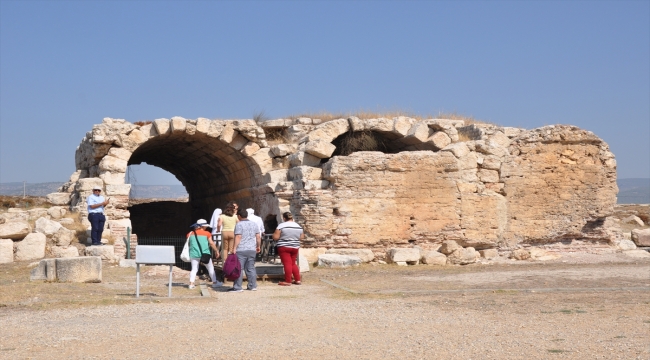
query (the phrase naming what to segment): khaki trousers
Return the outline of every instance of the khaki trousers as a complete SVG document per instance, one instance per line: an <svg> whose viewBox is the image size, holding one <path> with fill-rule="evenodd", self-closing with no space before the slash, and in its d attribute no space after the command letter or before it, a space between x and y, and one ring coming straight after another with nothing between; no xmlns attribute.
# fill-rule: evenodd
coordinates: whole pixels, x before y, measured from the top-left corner
<svg viewBox="0 0 650 360"><path fill-rule="evenodd" d="M234 251L234 231L222 231L222 260L225 264L225 262L226 261L229 251L230 253Z"/></svg>

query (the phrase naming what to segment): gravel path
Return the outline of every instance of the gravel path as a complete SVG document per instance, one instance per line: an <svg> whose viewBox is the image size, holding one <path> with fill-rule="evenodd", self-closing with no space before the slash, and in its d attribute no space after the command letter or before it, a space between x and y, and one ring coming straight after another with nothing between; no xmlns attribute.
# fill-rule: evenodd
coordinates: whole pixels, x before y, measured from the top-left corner
<svg viewBox="0 0 650 360"><path fill-rule="evenodd" d="M42 358L155 359L161 358L270 359L280 358L363 359L392 358L425 359L650 359L650 261L633 264L604 264L570 267L566 265L501 267L488 269L495 289L475 292L434 293L437 278L452 277L456 289L471 289L477 285L476 279L486 275L484 266L445 269L419 266L407 271L386 267L365 266L352 270L319 270L308 273L302 286L280 287L273 283L260 283L259 291L238 293L211 292L211 298L145 298L125 305L89 306L35 310L25 307L0 307L0 359ZM587 291L552 291L536 293L508 289L517 279L546 276L547 284L536 284L551 289L562 284L562 274L568 275L574 287L583 278L597 288ZM320 279L352 289L372 289L371 293L353 294L324 282ZM629 291L600 291L598 287L615 287L622 282L631 286ZM429 288L433 293L421 293Z"/></svg>

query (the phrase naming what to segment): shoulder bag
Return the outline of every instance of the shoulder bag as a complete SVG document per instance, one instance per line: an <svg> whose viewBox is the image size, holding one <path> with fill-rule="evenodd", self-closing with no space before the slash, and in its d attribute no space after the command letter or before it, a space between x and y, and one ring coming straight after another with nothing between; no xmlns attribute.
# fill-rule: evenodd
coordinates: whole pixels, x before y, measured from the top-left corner
<svg viewBox="0 0 650 360"><path fill-rule="evenodd" d="M195 231L193 231L196 240L201 254L200 262L204 264L208 264L210 261L212 256L210 255L212 254L207 254L203 253L202 249L198 236Z"/></svg>

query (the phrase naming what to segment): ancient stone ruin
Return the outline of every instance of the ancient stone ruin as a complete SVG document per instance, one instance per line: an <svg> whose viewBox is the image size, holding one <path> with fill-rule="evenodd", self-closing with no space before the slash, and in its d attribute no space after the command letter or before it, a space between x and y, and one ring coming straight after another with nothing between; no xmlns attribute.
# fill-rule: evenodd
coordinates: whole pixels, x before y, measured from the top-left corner
<svg viewBox="0 0 650 360"><path fill-rule="evenodd" d="M283 211L291 211L307 233L304 248L368 249L381 257L393 248L439 249L442 243L454 241L461 249L511 251L531 246L550 245L582 247L609 246L618 235L609 228L607 217L612 214L616 199L616 162L606 143L591 132L573 126L555 125L530 130L444 119L417 120L409 117L364 119L353 117L322 122L312 118L280 119L269 121L189 119L174 117L137 126L125 120L107 118L85 135L76 151L76 171L57 193L47 195L50 201L86 215L85 201L93 186L101 186L112 200L107 210L108 228L132 226L134 233L158 231L172 235L184 234L188 224L199 218L209 218L214 209L233 199L242 206L254 208L272 230ZM127 166L144 162L159 167L175 175L189 193L189 203L164 203L129 206L130 185L124 183ZM365 151L364 139L379 151Z"/></svg>

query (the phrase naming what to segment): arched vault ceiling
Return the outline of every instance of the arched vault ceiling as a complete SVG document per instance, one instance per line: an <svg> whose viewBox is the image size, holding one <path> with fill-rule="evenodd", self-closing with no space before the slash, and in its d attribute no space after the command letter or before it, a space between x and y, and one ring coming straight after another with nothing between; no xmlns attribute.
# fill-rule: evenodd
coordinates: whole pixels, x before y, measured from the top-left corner
<svg viewBox="0 0 650 360"><path fill-rule="evenodd" d="M156 137L149 140L136 149L129 160L128 165L139 164L143 162L161 168L175 175L183 184L192 198L202 198L230 192L234 192L251 186L251 173L248 161L241 153L231 148L217 139L201 134L190 135L183 133Z"/></svg>

